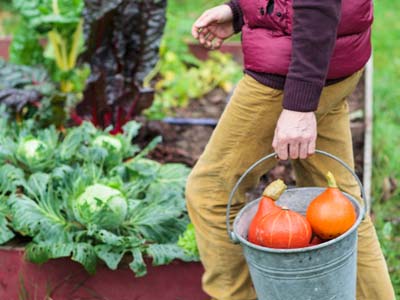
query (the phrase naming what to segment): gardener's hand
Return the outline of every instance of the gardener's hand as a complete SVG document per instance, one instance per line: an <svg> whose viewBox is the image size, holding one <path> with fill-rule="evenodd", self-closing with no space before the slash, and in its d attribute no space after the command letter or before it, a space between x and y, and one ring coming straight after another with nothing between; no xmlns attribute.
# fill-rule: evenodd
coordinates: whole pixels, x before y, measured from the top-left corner
<svg viewBox="0 0 400 300"><path fill-rule="evenodd" d="M231 8L227 5L224 4L207 10L197 19L193 25L192 29L192 33L193 37L199 40L200 44L207 48L212 49L216 49L220 48L224 40L228 38L234 34L233 24L232 20L233 16Z"/></svg>
<svg viewBox="0 0 400 300"><path fill-rule="evenodd" d="M314 112L299 112L287 110L284 109L280 116L276 127L272 146L280 159L285 160L289 158L294 159L301 158L299 159L304 159L315 152L315 148L317 133L317 126Z"/></svg>

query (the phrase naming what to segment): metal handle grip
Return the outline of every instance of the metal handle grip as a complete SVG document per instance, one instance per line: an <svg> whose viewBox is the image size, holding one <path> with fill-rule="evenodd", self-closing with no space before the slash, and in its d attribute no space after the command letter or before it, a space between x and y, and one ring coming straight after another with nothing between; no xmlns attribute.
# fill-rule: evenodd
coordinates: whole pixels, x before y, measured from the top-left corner
<svg viewBox="0 0 400 300"><path fill-rule="evenodd" d="M226 223L228 234L230 238L233 242L238 242L238 241L233 231L231 230L230 219L231 204L234 196L240 185L247 175L260 164L265 161L270 159L276 157L276 153L272 153L260 159L251 165L243 174L238 180L231 192L229 198L227 206L226 219ZM327 152L320 150L315 150L315 154L320 154L328 157L336 161L342 165L346 169L350 172L357 182L360 188L362 199L364 199L364 210L363 214L364 216L367 210L366 196L364 188L360 180L357 175L352 168L347 165L344 161L337 157Z"/></svg>

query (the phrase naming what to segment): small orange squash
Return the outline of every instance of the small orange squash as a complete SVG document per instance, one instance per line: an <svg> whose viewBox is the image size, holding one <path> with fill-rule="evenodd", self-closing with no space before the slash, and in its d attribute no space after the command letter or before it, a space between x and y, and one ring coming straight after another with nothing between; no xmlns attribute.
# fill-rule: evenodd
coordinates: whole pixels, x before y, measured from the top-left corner
<svg viewBox="0 0 400 300"><path fill-rule="evenodd" d="M285 207L283 207L268 214L263 217L256 228L256 234L258 242L263 246L271 248L289 249L290 248L301 248L309 246L312 235L312 230L310 225L306 218L302 215Z"/></svg>
<svg viewBox="0 0 400 300"><path fill-rule="evenodd" d="M306 215L307 219L310 223L315 234L323 240L327 240L335 238L346 232L346 231L352 227L356 220L356 212L351 202L338 188L334 176L329 171L326 176L328 184L328 188L310 203L307 209Z"/></svg>
<svg viewBox="0 0 400 300"><path fill-rule="evenodd" d="M279 207L274 203L286 189L287 187L282 180L278 179L269 184L263 191L263 196L259 202L258 209L250 224L248 232L248 239L251 243L258 244L256 237L256 227L258 223L262 218L262 217L271 212L275 210L279 210Z"/></svg>

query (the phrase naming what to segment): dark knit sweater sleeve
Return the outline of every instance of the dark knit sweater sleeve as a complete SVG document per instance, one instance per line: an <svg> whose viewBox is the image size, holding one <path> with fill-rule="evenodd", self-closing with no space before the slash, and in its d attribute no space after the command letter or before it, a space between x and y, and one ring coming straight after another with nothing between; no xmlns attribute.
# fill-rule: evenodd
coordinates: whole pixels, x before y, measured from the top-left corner
<svg viewBox="0 0 400 300"><path fill-rule="evenodd" d="M283 107L288 110L308 112L313 111L317 109L320 96L325 83L331 57L334 49L337 36L337 30L340 18L341 6L341 0L331 0L327 1L315 0L293 0L293 7L294 11L292 37L292 56L288 74L285 82L284 93Z"/></svg>
<svg viewBox="0 0 400 300"><path fill-rule="evenodd" d="M240 6L239 0L232 0L226 3L231 9L233 14L233 25L234 31L235 33L239 33L241 30L244 24L243 13Z"/></svg>

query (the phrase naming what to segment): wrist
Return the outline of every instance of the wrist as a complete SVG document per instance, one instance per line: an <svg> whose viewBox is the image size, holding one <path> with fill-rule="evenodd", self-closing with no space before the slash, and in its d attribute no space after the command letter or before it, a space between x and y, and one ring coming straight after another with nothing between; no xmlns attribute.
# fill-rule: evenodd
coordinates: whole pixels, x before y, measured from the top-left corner
<svg viewBox="0 0 400 300"><path fill-rule="evenodd" d="M323 82L310 82L288 77L285 83L284 92L283 107L288 110L294 111L305 112L312 112L317 110L320 96L323 88L324 84Z"/></svg>
<svg viewBox="0 0 400 300"><path fill-rule="evenodd" d="M232 24L234 33L238 33L240 32L242 28L244 23L243 18L243 14L240 6L237 0L232 0L230 1L225 3L225 5L229 7L232 15Z"/></svg>

